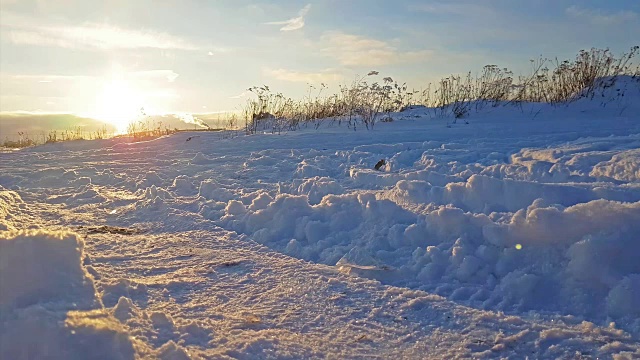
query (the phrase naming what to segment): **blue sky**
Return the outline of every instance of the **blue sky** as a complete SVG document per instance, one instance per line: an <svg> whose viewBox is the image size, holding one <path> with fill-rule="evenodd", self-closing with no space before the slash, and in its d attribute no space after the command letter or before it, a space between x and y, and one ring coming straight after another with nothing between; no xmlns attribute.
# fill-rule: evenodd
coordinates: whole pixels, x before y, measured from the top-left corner
<svg viewBox="0 0 640 360"><path fill-rule="evenodd" d="M485 64L496 64L522 73L529 69L529 59L543 55L547 57L572 58L578 50L593 47L608 47L618 54L640 43L640 0L585 1L548 0L406 1L358 0L289 1L194 0L86 1L82 0L0 0L0 111L70 112L83 115L123 117L141 107L160 112L184 112L199 113L237 109L244 101L244 90L251 86L266 84L291 96L302 95L309 83L329 83L333 88L373 69L417 89L448 74L480 70Z"/></svg>

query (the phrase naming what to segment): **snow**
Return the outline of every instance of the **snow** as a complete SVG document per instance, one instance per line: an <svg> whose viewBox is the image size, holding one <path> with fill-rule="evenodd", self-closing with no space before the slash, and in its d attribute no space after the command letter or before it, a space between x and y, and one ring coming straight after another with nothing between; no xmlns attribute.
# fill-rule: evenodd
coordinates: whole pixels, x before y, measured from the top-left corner
<svg viewBox="0 0 640 360"><path fill-rule="evenodd" d="M392 115L394 122L376 124L374 131L352 130L325 122L319 129L305 129L280 135L260 134L226 139L216 132L181 133L135 144L119 139L51 144L0 155L0 358L82 359L97 350L107 358L199 359L204 358L548 358L589 357L629 359L640 357L640 165L640 100L631 86L624 99L604 105L598 100L581 100L560 108L542 104L489 108L471 116L467 125L425 115L429 109L418 107ZM387 163L376 172L374 165L383 158Z"/></svg>
<svg viewBox="0 0 640 360"><path fill-rule="evenodd" d="M83 358L92 353L107 358L132 358L136 353L143 354L144 344L136 345L142 349L137 352L135 342L124 327L105 311L92 279L81 263L84 244L79 235L65 231L17 230L5 232L0 236L0 321L0 354L3 359L29 359L42 358L65 359Z"/></svg>
<svg viewBox="0 0 640 360"><path fill-rule="evenodd" d="M15 308L21 308L53 300L69 304L78 309L94 309L99 302L95 295L95 289L92 282L81 263L83 244L82 240L75 234L67 232L51 232L43 230L7 231L0 240L0 263L2 267L0 274L0 308L4 310Z"/></svg>

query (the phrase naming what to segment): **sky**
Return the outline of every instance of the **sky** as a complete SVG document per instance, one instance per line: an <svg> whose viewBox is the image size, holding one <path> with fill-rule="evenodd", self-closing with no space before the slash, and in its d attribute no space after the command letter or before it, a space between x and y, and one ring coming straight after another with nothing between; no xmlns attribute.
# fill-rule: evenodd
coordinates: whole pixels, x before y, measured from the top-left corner
<svg viewBox="0 0 640 360"><path fill-rule="evenodd" d="M155 113L203 113L237 110L246 100L248 87L265 84L291 97L302 97L310 84L326 83L333 89L373 70L416 89L449 74L480 70L484 65L494 64L525 74L531 67L529 60L541 56L570 60L581 49L608 47L618 54L640 43L640 1L636 0L520 0L435 1L329 0L310 1L180 0L94 1L76 0L0 0L0 112L64 112L100 118L125 118L142 108Z"/></svg>

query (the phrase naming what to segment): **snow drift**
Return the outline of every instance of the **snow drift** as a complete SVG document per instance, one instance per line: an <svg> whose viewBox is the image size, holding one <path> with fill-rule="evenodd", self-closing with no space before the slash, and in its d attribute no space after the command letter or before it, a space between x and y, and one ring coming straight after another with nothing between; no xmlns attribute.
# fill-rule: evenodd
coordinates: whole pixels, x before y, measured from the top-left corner
<svg viewBox="0 0 640 360"><path fill-rule="evenodd" d="M103 310L92 279L82 265L83 243L78 234L64 231L28 230L0 232L0 322L0 357L7 359L83 359L90 353L102 358L123 359L132 359L145 351L141 345L132 340L125 328Z"/></svg>
<svg viewBox="0 0 640 360"><path fill-rule="evenodd" d="M83 243L77 234L61 231L29 230L25 231L12 231L0 233L0 309L23 308L33 305L46 303L48 307L83 310L94 309L100 306L92 280L81 264Z"/></svg>
<svg viewBox="0 0 640 360"><path fill-rule="evenodd" d="M495 337L449 347L469 349L467 357L561 358L577 354L624 358L639 355L640 251L640 98L630 92L621 103L580 100L558 109L544 104L524 104L519 108L488 108L469 119L469 124L451 124L445 119L427 117L420 108L393 115L397 121L377 124L374 131L352 131L338 126L292 132L281 136L257 135L225 139L214 133L202 133L188 142L189 134L178 134L135 144L108 141L23 150L1 156L0 194L2 339L14 355L29 347L27 334L42 322L43 338L74 348L71 332L107 343L105 353L120 356L188 357L187 345L210 351L210 341L225 349L235 342L202 323L187 325L177 309L184 306L190 320L234 323L230 337L241 333L249 339L225 355L257 354L276 347L267 335L303 312L271 304L259 315L242 313L233 321L214 311L234 309L231 292L259 291L241 304L293 295L292 305L324 286L337 287L320 300L322 313L336 308L339 313L377 287L417 299L399 307L389 306L389 298L369 298L377 305L349 317L305 319L292 333L303 334L314 325L326 333L339 329L352 336L361 322L394 334L403 330L427 331L436 338L461 331L453 322L463 319ZM72 232L25 229L52 224L90 229L103 224L132 230L133 239L107 233L92 241L95 268L83 254L83 240ZM425 296L466 307L464 311L426 305ZM298 269L312 269L323 273L296 283L289 282ZM414 310L410 321L398 314L382 320L375 315L399 309ZM443 316L449 310L446 330L429 327L433 317ZM369 342L358 335L352 343L371 350L381 343ZM221 262L214 261L221 246L230 255ZM154 310L155 306L175 310L172 317ZM255 285L265 277L272 280L268 289ZM275 268L259 267L266 258L278 264ZM323 323L335 320L340 324L327 331ZM617 341L601 345L602 333ZM528 328L501 332L517 323ZM387 164L377 171L373 166L383 158ZM417 344L409 334L405 343ZM346 296L347 288L360 289ZM577 331L584 338L574 342ZM129 335L137 328L136 341Z"/></svg>

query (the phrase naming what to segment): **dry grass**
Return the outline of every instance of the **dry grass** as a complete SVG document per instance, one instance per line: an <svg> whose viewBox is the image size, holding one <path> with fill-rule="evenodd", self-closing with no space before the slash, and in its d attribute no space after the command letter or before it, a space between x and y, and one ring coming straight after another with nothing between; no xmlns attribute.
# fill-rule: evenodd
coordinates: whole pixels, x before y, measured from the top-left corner
<svg viewBox="0 0 640 360"><path fill-rule="evenodd" d="M0 146L7 148L23 148L32 146L59 142L79 140L88 140L105 139L113 136L114 134L107 131L106 125L99 129L92 131L85 131L80 127L76 127L63 130L52 130L47 133L41 132L38 134L34 134L26 132L18 132L16 137L10 138L6 136L3 142Z"/></svg>
<svg viewBox="0 0 640 360"><path fill-rule="evenodd" d="M608 49L581 50L573 60L564 60L540 58L531 61L531 73L516 77L508 68L501 68L496 65L486 65L478 75L473 76L471 72L461 75L451 75L434 84L427 84L422 91L408 90L407 85L398 83L390 77L383 77L376 71L371 71L365 76L356 78L349 84L341 85L336 93L329 94L326 84L310 85L306 94L301 99L295 99L273 91L266 85L249 88L254 97L246 101L239 114L230 113L217 120L225 130L220 133L225 139L239 135L241 129L248 134L265 131L280 133L304 127L318 127L327 122L340 125L345 124L350 129L372 129L379 120L394 121L389 113L401 111L413 105L422 105L431 110L430 115L437 117L452 117L454 122L486 107L518 105L527 102L542 102L557 105L567 104L582 98L594 99L616 83L620 76L626 75L640 81L640 65L637 60L640 47L634 46L627 52L615 57ZM3 147L18 148L40 144L83 139L102 139L112 136L105 128L89 133L83 132L80 127L61 131L53 131L36 137L20 132L17 139L4 138ZM169 129L160 121L153 120L142 111L138 119L129 124L126 135L135 141L139 141L174 133L177 129ZM617 96L625 96L623 89Z"/></svg>
<svg viewBox="0 0 640 360"><path fill-rule="evenodd" d="M617 57L607 49L581 50L574 60L542 59L531 60L532 69L530 74L515 77L509 69L491 65L485 66L479 75L473 76L471 72L464 75L451 75L434 84L428 84L423 91L408 91L406 84L399 84L390 77L385 77L380 81L375 80L379 74L375 71L356 79L350 84L341 86L336 94L325 94L327 87L323 84L318 88L310 86L307 95L298 100L271 91L268 85L247 89L256 96L248 100L240 114L244 119L246 133L268 131L277 133L297 129L302 126L317 126L326 121L344 123L353 130L361 127L372 129L381 116L387 120L390 112L400 111L411 105L423 105L430 109L433 116L440 117L465 118L473 111L478 111L488 106L502 106L517 105L527 102L542 102L556 105L567 104L581 98L593 98L615 84L621 75L627 75L640 80L640 65L636 62L640 47L636 46Z"/></svg>

